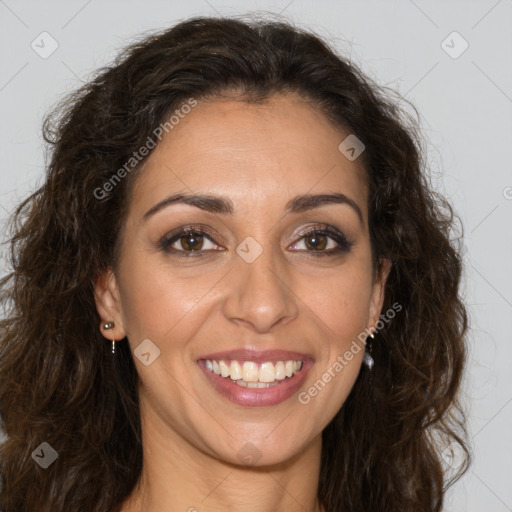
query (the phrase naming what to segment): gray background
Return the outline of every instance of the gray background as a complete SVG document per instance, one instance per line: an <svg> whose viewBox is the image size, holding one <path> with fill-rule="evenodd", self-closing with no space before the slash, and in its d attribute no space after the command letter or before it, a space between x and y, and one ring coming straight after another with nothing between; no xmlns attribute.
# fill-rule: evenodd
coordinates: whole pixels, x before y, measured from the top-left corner
<svg viewBox="0 0 512 512"><path fill-rule="evenodd" d="M433 184L450 198L465 227L465 272L464 293L471 310L471 351L465 389L475 461L469 473L450 492L446 511L493 512L512 511L512 374L510 367L512 360L512 171L512 0L452 1L403 0L397 1L240 1L235 8L220 0L158 1L102 1L97 0L45 1L0 0L0 110L1 114L0 221L2 225L15 204L42 180L44 164L40 125L44 115L63 94L76 88L98 67L105 64L137 33L163 28L192 15L238 14L262 10L278 14L327 38L380 83L394 88L415 104L421 114L423 131L429 142L428 155L434 172ZM30 46L33 41L48 52L51 42L42 32L47 31L58 44L57 50L45 60ZM455 35L448 38L443 49L442 43L454 30L470 45L465 52L453 59L445 50L458 54L465 43ZM2 274L7 269L3 258L0 264Z"/></svg>

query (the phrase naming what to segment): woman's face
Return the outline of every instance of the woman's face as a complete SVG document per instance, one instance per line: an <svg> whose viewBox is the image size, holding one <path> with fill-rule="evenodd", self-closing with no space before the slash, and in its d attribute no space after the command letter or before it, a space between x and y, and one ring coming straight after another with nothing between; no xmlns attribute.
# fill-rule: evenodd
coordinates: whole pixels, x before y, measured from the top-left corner
<svg viewBox="0 0 512 512"><path fill-rule="evenodd" d="M300 97L276 95L260 106L229 99L198 103L158 144L138 178L130 201L117 270L97 284L98 306L104 320L116 319L116 339L127 335L140 379L141 418L146 432L232 463L249 462L264 465L286 461L314 442L345 401L359 373L364 351L360 334L377 323L382 301L382 282L372 279L372 261L368 227L366 178L360 160L349 161L337 147L350 133L342 133ZM185 204L179 197L196 198Z"/></svg>

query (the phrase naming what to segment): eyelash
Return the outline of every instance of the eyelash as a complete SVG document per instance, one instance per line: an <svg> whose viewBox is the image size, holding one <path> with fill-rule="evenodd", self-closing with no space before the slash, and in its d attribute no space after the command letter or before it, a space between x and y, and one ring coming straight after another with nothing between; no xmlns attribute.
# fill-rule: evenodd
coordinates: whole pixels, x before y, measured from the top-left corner
<svg viewBox="0 0 512 512"><path fill-rule="evenodd" d="M316 226L299 234L299 241L314 235L321 235L333 239L339 246L333 249L317 251L311 250L301 250L298 252L306 252L316 257L334 256L344 252L349 252L353 245L341 231L326 224L320 226ZM159 248L163 251L181 257L202 257L211 250L188 251L170 247L177 241L189 234L204 235L212 243L217 245L212 236L204 227L189 226L178 231L164 236L159 242Z"/></svg>

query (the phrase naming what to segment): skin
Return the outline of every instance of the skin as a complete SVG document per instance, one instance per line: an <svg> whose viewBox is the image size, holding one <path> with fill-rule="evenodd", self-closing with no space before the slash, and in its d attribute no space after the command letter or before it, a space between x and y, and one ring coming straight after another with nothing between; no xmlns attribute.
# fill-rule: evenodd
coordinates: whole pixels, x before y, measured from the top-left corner
<svg viewBox="0 0 512 512"><path fill-rule="evenodd" d="M233 404L215 390L197 365L198 358L208 353L239 348L292 350L312 355L315 361L301 390L306 390L328 370L366 327L371 329L380 318L388 261L380 275L373 276L368 223L368 202L365 172L358 160L350 162L337 148L346 135L298 95L275 95L262 105L251 105L230 97L200 103L158 144L138 177L130 200L117 268L107 271L96 283L96 303L103 322L115 321L115 332L101 330L108 340L127 337L132 351L145 339L150 339L162 352L149 367L134 359L140 379L140 401L144 456L142 478L123 508L123 512L214 511L260 512L300 510L321 511L317 498L322 431L347 399L360 370L363 349L305 406L295 396L275 406L250 407ZM192 223L207 227L214 241L203 238L202 257L186 257L166 252L158 246L162 237ZM234 215L206 212L192 205L172 204L143 221L144 214L163 199L175 193L204 193L223 196L233 201ZM311 237L298 235L326 223L344 233L353 246L335 256L314 256ZM360 207L362 220L349 204L328 204L306 212L283 214L286 203L299 194L343 193ZM249 264L234 251L250 235L264 250L255 261ZM243 465L236 454L247 442L255 446L260 457L254 465ZM317 253L339 246L328 236ZM172 243L176 250L187 250L186 237Z"/></svg>

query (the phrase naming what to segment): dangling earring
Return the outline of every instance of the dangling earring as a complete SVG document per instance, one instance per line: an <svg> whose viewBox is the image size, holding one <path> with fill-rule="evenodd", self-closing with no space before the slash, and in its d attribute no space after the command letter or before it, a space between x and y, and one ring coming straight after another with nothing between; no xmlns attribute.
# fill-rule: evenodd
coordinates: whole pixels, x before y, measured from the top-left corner
<svg viewBox="0 0 512 512"><path fill-rule="evenodd" d="M363 361L370 371L371 371L374 365L374 360L372 356L371 357L372 347L371 342L368 342ZM370 332L369 336L373 339L374 339L374 334Z"/></svg>
<svg viewBox="0 0 512 512"><path fill-rule="evenodd" d="M114 329L115 327L115 323L112 321L109 322L104 324L103 328L106 330ZM115 355L115 337L113 334L112 343L112 354Z"/></svg>

